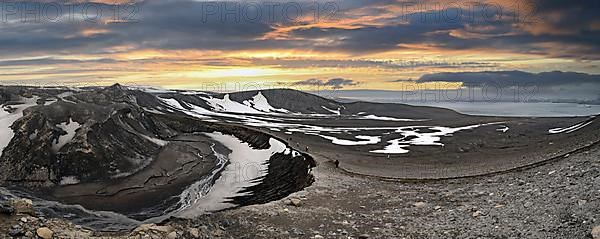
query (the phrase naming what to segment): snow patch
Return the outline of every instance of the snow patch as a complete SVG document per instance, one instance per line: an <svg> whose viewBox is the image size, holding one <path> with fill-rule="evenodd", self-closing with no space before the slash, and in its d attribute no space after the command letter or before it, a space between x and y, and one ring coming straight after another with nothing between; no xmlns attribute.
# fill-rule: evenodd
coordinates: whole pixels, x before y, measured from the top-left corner
<svg viewBox="0 0 600 239"><path fill-rule="evenodd" d="M355 136L356 139L360 139L362 141L357 141L341 139L331 136L324 135L318 134L314 134L316 135L329 140L334 144L347 146L358 145L365 145L376 144L380 142L382 137L378 136L367 136L361 135Z"/></svg>
<svg viewBox="0 0 600 239"><path fill-rule="evenodd" d="M389 144L383 149L369 151L375 153L398 154L402 154L410 152L406 148L412 145L435 146L444 146L444 144L440 142L442 136L451 136L452 134L460 131L474 129L486 125L496 124L494 122L489 124L480 124L461 127L454 128L437 126L433 127L422 126L418 127L402 127L397 129L395 133L400 133L403 137L387 141ZM434 132L421 133L417 131L420 129L426 129Z"/></svg>
<svg viewBox="0 0 600 239"><path fill-rule="evenodd" d="M66 177L62 177L60 183L60 185L70 185L79 184L80 180L75 176L70 176Z"/></svg>
<svg viewBox="0 0 600 239"><path fill-rule="evenodd" d="M502 126L502 128L495 129L497 130L495 131L506 133L509 129L509 127L507 126Z"/></svg>
<svg viewBox="0 0 600 239"><path fill-rule="evenodd" d="M252 98L252 100L248 100L244 101L244 104L262 112L272 112L289 113L289 111L285 109L278 109L269 104L267 98L263 95L261 91L259 91L257 95Z"/></svg>
<svg viewBox="0 0 600 239"><path fill-rule="evenodd" d="M62 135L58 138L57 142L53 142L52 146L52 150L56 153L57 152L65 145L71 142L76 133L77 129L81 128L81 125L77 122L73 121L70 117L68 122L60 124L56 126L62 129L67 133L66 135Z"/></svg>
<svg viewBox="0 0 600 239"><path fill-rule="evenodd" d="M2 155L3 151L8 145L14 136L14 131L10 128L16 120L20 119L23 115L23 110L32 106L37 105L37 101L39 97L35 96L31 98L22 98L23 103L18 105L4 106L3 105L0 109L0 156ZM8 110L10 106L12 109Z"/></svg>

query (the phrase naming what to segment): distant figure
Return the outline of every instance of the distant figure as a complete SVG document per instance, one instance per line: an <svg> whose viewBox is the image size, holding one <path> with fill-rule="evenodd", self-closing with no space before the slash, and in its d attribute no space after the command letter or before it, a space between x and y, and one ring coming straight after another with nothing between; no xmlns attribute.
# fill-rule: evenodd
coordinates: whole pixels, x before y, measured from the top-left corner
<svg viewBox="0 0 600 239"><path fill-rule="evenodd" d="M387 157L388 161L390 159L390 155L388 153Z"/></svg>
<svg viewBox="0 0 600 239"><path fill-rule="evenodd" d="M339 168L339 164L340 164L339 160L336 159L334 162L336 168Z"/></svg>
<svg viewBox="0 0 600 239"><path fill-rule="evenodd" d="M309 147L307 145L306 147L306 152L310 151L309 150Z"/></svg>

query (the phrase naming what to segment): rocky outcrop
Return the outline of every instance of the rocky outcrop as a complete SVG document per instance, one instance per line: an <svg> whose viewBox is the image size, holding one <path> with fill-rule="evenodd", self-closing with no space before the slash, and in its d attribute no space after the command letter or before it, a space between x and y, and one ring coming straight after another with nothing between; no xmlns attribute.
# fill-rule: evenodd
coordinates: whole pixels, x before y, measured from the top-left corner
<svg viewBox="0 0 600 239"><path fill-rule="evenodd" d="M244 196L234 197L230 201L240 206L244 206L256 204L260 204L282 199L293 193L301 190L309 186L314 182L314 178L310 172L311 168L315 167L315 162L313 158L307 154L303 154L295 156L292 154L279 153L272 155L269 161L268 173L265 177L260 179L261 183L257 185L247 188L242 192L248 192L249 194Z"/></svg>
<svg viewBox="0 0 600 239"><path fill-rule="evenodd" d="M51 146L52 142L59 133L57 129L48 122L48 118L43 114L38 112L30 111L12 125L12 129L15 134L12 140L5 149L0 159L0 169L4 172L0 176L0 182L25 183L29 186L41 186L51 184L56 178L57 165L55 164L56 156L52 154Z"/></svg>
<svg viewBox="0 0 600 239"><path fill-rule="evenodd" d="M47 186L59 183L63 177L75 176L82 181L104 180L134 172L148 163L161 147L151 140L158 134L169 135L165 129L158 128L136 103L136 98L119 85L100 90L85 92L73 95L68 101L61 100L49 105L40 105L25 109L23 117L15 122L11 129L16 133L0 158L0 168L7 173L0 176L0 182L10 182L29 186ZM65 145L58 149L54 147L68 132L57 125L68 122L73 122L81 126L75 130L73 139L66 139Z"/></svg>

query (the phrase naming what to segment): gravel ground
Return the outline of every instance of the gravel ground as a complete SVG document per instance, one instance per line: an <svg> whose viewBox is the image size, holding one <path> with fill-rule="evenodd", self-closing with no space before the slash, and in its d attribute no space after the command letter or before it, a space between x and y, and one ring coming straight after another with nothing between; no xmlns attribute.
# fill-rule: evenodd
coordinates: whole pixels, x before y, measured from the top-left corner
<svg viewBox="0 0 600 239"><path fill-rule="evenodd" d="M293 195L282 201L225 212L218 215L226 222L225 233L235 238L357 238L365 237L374 238L591 238L592 228L600 223L600 147L596 146L538 167L491 176L428 182L391 182L342 174L325 163L317 169L317 183L305 191Z"/></svg>
<svg viewBox="0 0 600 239"><path fill-rule="evenodd" d="M328 163L323 163L315 169L316 183L304 191L294 194L283 200L203 216L193 221L174 220L166 223L167 227L153 228L149 226L140 227L137 231L123 234L106 234L86 231L66 222L62 223L52 220L46 222L26 223L20 222L20 217L1 220L5 231L11 224L19 224L27 231L35 232L36 227L44 225L56 232L55 237L68 238L76 234L78 238L94 235L121 238L186 238L288 238L516 238L591 238L592 227L600 225L600 147L596 145L590 148L537 167L490 176L426 182L394 182L343 173ZM10 238L4 230L0 235ZM60 233L67 230L68 234Z"/></svg>

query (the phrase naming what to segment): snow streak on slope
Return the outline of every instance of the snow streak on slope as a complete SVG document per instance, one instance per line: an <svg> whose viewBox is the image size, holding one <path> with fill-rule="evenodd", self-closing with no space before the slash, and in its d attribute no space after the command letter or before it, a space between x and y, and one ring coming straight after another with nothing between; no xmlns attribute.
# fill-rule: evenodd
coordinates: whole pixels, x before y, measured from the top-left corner
<svg viewBox="0 0 600 239"><path fill-rule="evenodd" d="M386 141L388 145L381 149L369 151L373 153L400 154L409 152L408 147L412 145L425 145L444 146L440 141L442 137L447 137L456 132L476 128L484 125L474 125L454 128L439 126L420 126L388 127L331 127L285 122L290 118L277 118L277 114L273 114L268 117L264 117L253 115L244 115L220 112L214 112L195 105L183 102L187 108L191 108L191 110L186 110L177 100L171 99L160 99L172 108L198 118L205 118L208 116L215 116L229 118L226 122L232 122L241 123L248 126L259 127L268 129L272 131L281 132L288 134L299 133L317 136L330 141L333 144L346 146L369 145L378 145L384 135L394 135L398 134L402 137ZM227 95L224 99L218 99L212 102L219 102L219 105L231 105L227 110L239 109L240 105L245 106L236 102L233 104ZM415 121L385 117L380 117L373 115L361 116L354 119L360 119L366 117L372 119L399 121ZM300 118L304 115L298 114L293 114L295 118ZM341 138L336 134L344 134L346 139Z"/></svg>
<svg viewBox="0 0 600 239"><path fill-rule="evenodd" d="M251 100L247 100L243 102L243 104L236 101L231 100L229 94L226 94L223 99L216 98L212 97L199 97L204 100L215 110L221 112L237 113L246 114L254 114L277 113L287 113L290 111L283 109L278 109L269 104L268 101L260 91Z"/></svg>
<svg viewBox="0 0 600 239"><path fill-rule="evenodd" d="M197 184L193 185L184 191L181 196L184 206L176 214L177 216L193 218L200 214L208 212L217 211L236 206L228 201L229 199L238 196L248 195L248 192L241 193L244 189L261 183L260 179L268 173L269 160L274 153L281 153L299 155L295 150L288 148L284 143L272 138L269 141L271 148L263 150L252 149L249 144L243 142L236 137L216 132L208 135L231 150L230 154L226 156L215 152L218 157L222 160L228 160L229 162L222 171L219 171L221 176L215 181L211 188L209 185L211 180L202 180Z"/></svg>
<svg viewBox="0 0 600 239"><path fill-rule="evenodd" d="M553 134L563 133L567 133L567 134L578 130L592 123L595 118L596 117L590 117L590 119L586 121L579 123L569 127L563 128L555 128L548 130L548 133Z"/></svg>

